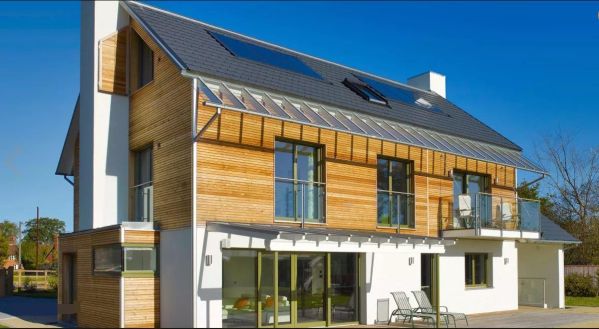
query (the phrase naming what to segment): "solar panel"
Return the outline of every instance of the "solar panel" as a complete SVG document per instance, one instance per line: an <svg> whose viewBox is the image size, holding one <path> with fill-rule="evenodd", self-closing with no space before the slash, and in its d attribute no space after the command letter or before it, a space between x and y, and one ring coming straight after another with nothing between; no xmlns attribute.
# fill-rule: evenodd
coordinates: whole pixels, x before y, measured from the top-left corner
<svg viewBox="0 0 599 329"><path fill-rule="evenodd" d="M321 76L299 59L291 55L242 41L238 39L227 36L209 30L209 34L219 42L226 49L235 56L293 72L322 80Z"/></svg>

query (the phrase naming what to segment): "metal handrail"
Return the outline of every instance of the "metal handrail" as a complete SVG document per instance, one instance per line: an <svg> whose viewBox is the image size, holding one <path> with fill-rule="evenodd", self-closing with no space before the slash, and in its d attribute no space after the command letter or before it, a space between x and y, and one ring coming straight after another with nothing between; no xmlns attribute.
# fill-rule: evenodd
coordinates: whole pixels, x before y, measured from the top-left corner
<svg viewBox="0 0 599 329"><path fill-rule="evenodd" d="M326 186L324 182L308 181L297 179L284 178L280 177L275 177L275 181L279 181L291 183L301 186L301 212L300 225L303 229L305 225L305 211L304 207L305 203L305 185L314 185L320 187ZM324 201L319 197L318 199L321 203L318 208L318 218L324 221L324 214L323 209L324 205ZM294 209L294 218L297 218L297 209ZM294 201L297 197L294 193ZM322 193L324 194L324 190Z"/></svg>
<svg viewBox="0 0 599 329"><path fill-rule="evenodd" d="M377 194L380 193L387 193L393 195L397 195L415 198L415 193L409 192L404 192L388 190L383 190L377 189ZM399 233L402 225L398 218L397 224L397 228L396 226L397 233ZM393 224L391 226L392 218L390 218L390 225L388 226L380 226L383 227L393 228ZM412 216L416 215L415 214L415 206L412 210ZM379 225L378 222L378 217L377 220L377 226Z"/></svg>

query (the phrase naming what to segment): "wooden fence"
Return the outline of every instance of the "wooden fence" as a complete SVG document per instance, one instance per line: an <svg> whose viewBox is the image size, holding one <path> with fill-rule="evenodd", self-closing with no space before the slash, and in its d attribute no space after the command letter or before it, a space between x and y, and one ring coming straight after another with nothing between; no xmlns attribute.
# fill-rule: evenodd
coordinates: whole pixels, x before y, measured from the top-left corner
<svg viewBox="0 0 599 329"><path fill-rule="evenodd" d="M56 288L57 278L56 271L50 270L14 270L13 283L15 289L25 289L34 287L35 289L42 290L48 290Z"/></svg>
<svg viewBox="0 0 599 329"><path fill-rule="evenodd" d="M565 265L564 268L564 275L566 276L570 274L578 274L586 276L590 276L593 277L596 282L599 282L599 277L597 276L599 269L599 265Z"/></svg>

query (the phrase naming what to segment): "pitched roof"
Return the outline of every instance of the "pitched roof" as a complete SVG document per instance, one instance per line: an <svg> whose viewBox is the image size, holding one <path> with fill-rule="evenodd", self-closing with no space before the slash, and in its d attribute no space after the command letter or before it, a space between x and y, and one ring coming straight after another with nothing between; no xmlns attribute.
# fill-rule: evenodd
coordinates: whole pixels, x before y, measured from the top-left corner
<svg viewBox="0 0 599 329"><path fill-rule="evenodd" d="M273 45L166 11L135 2L121 2L128 11L157 41L181 69L204 76L278 92L320 103L330 105L448 134L496 145L513 150L522 151L520 147L449 101L437 94L378 77L364 72ZM237 57L221 45L209 32L215 32L248 43L296 57L323 78L323 80ZM343 82L346 78L355 80L356 75L393 85L398 88L413 91L416 99L421 98L443 111L446 115L425 110L416 105L410 105L388 98L390 108L367 101L345 86Z"/></svg>
<svg viewBox="0 0 599 329"><path fill-rule="evenodd" d="M568 243L582 243L550 219L543 215L539 215L541 216L541 241L561 242Z"/></svg>

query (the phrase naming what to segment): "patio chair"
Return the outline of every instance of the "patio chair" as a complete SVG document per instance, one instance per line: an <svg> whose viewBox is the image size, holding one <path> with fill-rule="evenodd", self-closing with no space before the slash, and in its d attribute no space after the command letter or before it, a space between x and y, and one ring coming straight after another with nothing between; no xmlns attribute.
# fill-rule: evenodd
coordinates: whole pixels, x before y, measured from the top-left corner
<svg viewBox="0 0 599 329"><path fill-rule="evenodd" d="M466 194L458 195L458 219L457 217L458 222L455 226L459 228L472 228L472 201L471 196Z"/></svg>
<svg viewBox="0 0 599 329"><path fill-rule="evenodd" d="M414 328L414 317L421 318L428 322L428 321L432 321L434 327L436 319L436 314L432 314L424 312L417 312L412 307L407 296L404 292L391 292L397 306L397 309L394 310L389 318L388 325L391 323L393 316L403 317L402 323L405 323L407 320ZM447 319L445 322L447 327Z"/></svg>
<svg viewBox="0 0 599 329"><path fill-rule="evenodd" d="M424 312L429 313L436 314L436 309L432 305L429 300L427 295L422 291L412 291L413 294L419 306L418 310ZM447 306L439 306L441 316L442 314L446 318L447 323L450 317L453 319L454 327L456 327L456 320L464 320L469 327L467 316L463 313L459 313L449 312Z"/></svg>

